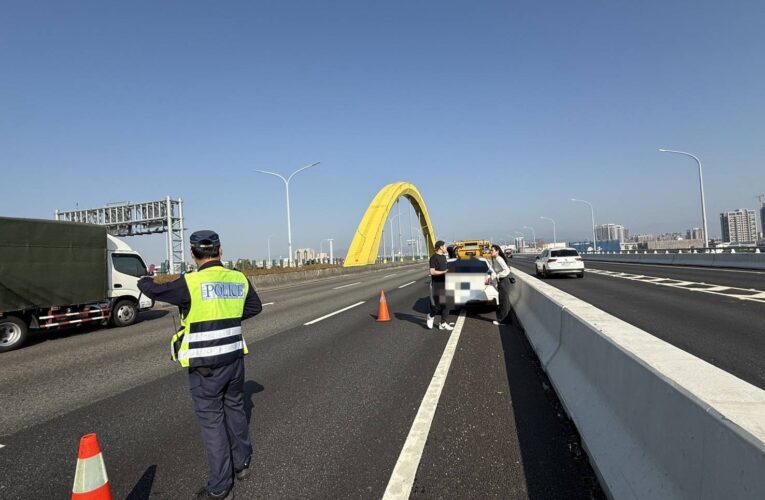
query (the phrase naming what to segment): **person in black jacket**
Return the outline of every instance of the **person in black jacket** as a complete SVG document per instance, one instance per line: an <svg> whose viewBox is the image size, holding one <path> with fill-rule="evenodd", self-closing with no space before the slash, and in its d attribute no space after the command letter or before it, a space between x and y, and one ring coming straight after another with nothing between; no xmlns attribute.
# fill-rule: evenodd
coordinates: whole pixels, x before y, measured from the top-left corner
<svg viewBox="0 0 765 500"><path fill-rule="evenodd" d="M449 305L446 299L445 280L445 275L448 271L447 266L447 249L444 241L438 240L435 245L435 253L430 257L429 268L429 274L431 277L431 291L430 312L427 317L426 322L428 330L433 328L436 315L441 315L441 320L439 329L446 330L452 330L454 326L446 321L449 313Z"/></svg>

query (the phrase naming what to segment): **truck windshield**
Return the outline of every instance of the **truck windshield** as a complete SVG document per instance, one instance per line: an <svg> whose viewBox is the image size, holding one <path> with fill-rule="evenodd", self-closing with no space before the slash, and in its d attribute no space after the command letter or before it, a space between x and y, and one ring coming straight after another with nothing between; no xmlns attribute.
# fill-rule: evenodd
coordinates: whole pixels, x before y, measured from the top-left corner
<svg viewBox="0 0 765 500"><path fill-rule="evenodd" d="M137 277L146 276L147 272L144 262L138 256L130 254L115 254L112 255L112 259L114 267L118 272Z"/></svg>

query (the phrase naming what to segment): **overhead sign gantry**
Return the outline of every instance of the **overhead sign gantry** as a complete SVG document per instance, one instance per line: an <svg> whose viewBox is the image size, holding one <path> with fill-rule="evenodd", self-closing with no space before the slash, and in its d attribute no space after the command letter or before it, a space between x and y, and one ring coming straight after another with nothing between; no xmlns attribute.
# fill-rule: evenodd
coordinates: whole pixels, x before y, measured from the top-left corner
<svg viewBox="0 0 765 500"><path fill-rule="evenodd" d="M182 199L173 200L168 196L163 200L140 203L122 202L111 203L101 208L70 211L55 211L56 220L87 223L105 226L109 234L120 237L167 233L166 250L170 272L180 272L185 257L183 211L183 204Z"/></svg>

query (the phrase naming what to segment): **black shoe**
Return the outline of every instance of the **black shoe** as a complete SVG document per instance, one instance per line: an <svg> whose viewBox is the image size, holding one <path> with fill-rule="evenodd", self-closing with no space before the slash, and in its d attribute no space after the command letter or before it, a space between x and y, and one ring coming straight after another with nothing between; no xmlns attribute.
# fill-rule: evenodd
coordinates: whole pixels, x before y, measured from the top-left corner
<svg viewBox="0 0 765 500"><path fill-rule="evenodd" d="M250 472L249 469L250 463L248 462L247 461L241 469L235 469L234 471L236 480L240 481L245 479L249 476Z"/></svg>
<svg viewBox="0 0 765 500"><path fill-rule="evenodd" d="M192 499L196 500L234 500L233 486L229 488L229 489L217 494L212 493L205 487L201 488Z"/></svg>

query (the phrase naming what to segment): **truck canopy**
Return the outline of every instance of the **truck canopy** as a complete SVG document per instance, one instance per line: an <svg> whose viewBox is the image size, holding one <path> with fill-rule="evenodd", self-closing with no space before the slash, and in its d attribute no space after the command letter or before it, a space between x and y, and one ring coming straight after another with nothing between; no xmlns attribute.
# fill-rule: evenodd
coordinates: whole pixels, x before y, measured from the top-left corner
<svg viewBox="0 0 765 500"><path fill-rule="evenodd" d="M106 297L107 279L106 228L97 225L43 220L0 217L0 312L11 312L30 308L82 304L101 301Z"/></svg>

